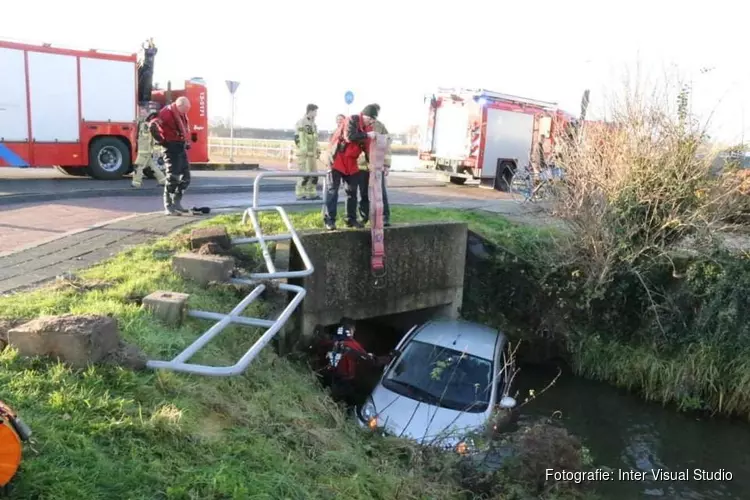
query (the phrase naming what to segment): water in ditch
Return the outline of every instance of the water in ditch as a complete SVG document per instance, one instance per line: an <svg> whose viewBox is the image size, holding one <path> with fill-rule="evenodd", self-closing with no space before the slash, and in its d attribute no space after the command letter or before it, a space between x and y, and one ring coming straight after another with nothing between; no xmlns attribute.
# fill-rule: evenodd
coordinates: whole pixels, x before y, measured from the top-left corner
<svg viewBox="0 0 750 500"><path fill-rule="evenodd" d="M690 500L743 499L750 497L750 424L694 414L678 413L674 408L646 402L634 395L601 383L586 380L570 375L563 375L549 391L523 408L523 414L550 416L558 410L566 427L579 437L592 454L596 466L608 467L615 473L637 471L646 473L644 479L615 479L595 484L596 489L604 498L616 500L630 500L638 498L656 498ZM523 368L519 375L519 387L541 389L554 377L556 370ZM672 473L687 471L691 480L661 480L654 478L652 471L660 470ZM724 480L693 480L694 469L715 473L723 470Z"/></svg>
<svg viewBox="0 0 750 500"><path fill-rule="evenodd" d="M603 498L616 500L653 499L705 500L750 498L750 424L692 413L680 413L673 407L647 402L635 395L603 383L586 380L571 374L563 374L553 387L521 410L524 417L559 415L567 429L580 438L593 457L595 466L613 471L615 479L593 485ZM395 346L405 331L373 322L359 322L357 336L367 349L382 355ZM519 392L524 395L530 389L540 390L554 378L557 368L522 367L517 379ZM687 471L689 480L655 478L654 473L659 470L667 472L666 477ZM696 469L715 476L719 473L724 479L693 480ZM642 480L634 478L633 472L644 472ZM620 472L631 477L619 479Z"/></svg>

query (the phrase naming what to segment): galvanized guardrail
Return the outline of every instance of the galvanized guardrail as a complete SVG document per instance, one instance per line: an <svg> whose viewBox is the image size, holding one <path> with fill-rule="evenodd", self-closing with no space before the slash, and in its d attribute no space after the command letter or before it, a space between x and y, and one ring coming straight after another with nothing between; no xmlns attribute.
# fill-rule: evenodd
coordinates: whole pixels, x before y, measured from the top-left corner
<svg viewBox="0 0 750 500"><path fill-rule="evenodd" d="M152 360L147 361L147 367L154 369L163 369L209 376L230 376L242 374L261 351L284 326L306 295L306 288L285 283L285 279L309 276L314 272L314 267L308 256L294 227L283 206L259 205L261 179L272 177L327 177L325 172L269 172L260 172L254 180L252 206L243 212L243 224L250 218L256 236L232 239L232 245L259 244L268 272L262 273L252 273L246 278L233 278L230 283L254 287L252 291L245 297L227 314L209 311L189 310L188 316L196 318L216 321L217 322L174 358L170 361ZM214 366L189 363L190 359L231 324L267 328L259 338L241 357L236 363L230 366ZM280 290L296 294L275 320L242 316L243 312L267 289L268 281L277 281L271 286L277 286ZM284 241L293 240L305 268L297 271L278 271L274 264L267 243L271 241ZM257 214L266 211L277 211L286 227L288 233L264 236ZM322 193L325 193L326 181L324 180Z"/></svg>

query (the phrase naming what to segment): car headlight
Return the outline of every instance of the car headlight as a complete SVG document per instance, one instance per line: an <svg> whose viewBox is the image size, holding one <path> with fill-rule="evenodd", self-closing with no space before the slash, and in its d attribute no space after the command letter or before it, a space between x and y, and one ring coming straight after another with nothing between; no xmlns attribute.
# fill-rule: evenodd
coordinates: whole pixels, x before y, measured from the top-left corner
<svg viewBox="0 0 750 500"><path fill-rule="evenodd" d="M362 421L366 423L371 430L375 430L378 426L378 422L376 410L374 404L369 401L360 409L360 417Z"/></svg>
<svg viewBox="0 0 750 500"><path fill-rule="evenodd" d="M499 404L500 407L504 409L511 409L515 408L516 404L517 404L515 399L511 397L507 396L502 398Z"/></svg>

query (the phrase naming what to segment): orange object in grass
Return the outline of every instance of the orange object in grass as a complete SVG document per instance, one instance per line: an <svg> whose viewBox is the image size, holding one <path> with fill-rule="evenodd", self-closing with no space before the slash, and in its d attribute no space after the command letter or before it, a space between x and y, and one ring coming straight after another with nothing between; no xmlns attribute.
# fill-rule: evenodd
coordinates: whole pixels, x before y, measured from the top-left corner
<svg viewBox="0 0 750 500"><path fill-rule="evenodd" d="M375 430L377 427L377 419L375 416L368 421L368 426L370 430Z"/></svg>
<svg viewBox="0 0 750 500"><path fill-rule="evenodd" d="M461 442L457 444L456 448L456 452L461 455L465 455L468 451L468 448L466 444L467 443Z"/></svg>
<svg viewBox="0 0 750 500"><path fill-rule="evenodd" d="M16 473L21 462L22 448L21 439L12 425L11 420L16 415L4 403L0 402L0 487L7 485Z"/></svg>

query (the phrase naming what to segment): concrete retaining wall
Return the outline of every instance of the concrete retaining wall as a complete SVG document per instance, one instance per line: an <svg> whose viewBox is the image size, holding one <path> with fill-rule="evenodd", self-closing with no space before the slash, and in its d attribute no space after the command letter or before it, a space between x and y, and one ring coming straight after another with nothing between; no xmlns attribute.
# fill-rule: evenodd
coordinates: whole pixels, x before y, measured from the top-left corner
<svg viewBox="0 0 750 500"><path fill-rule="evenodd" d="M464 223L431 223L402 225L387 228L385 232L386 264L385 276L381 286L376 286L370 264L371 250L371 235L369 230L359 230L301 234L301 240L315 268L313 275L303 280L289 280L306 288L309 292L297 313L289 331L295 330L302 338L287 338L285 343L305 342L317 326L335 324L343 315L357 320L428 308L441 307L441 316L457 317L462 302L468 225ZM291 246L290 269L295 270L303 268L297 248Z"/></svg>

